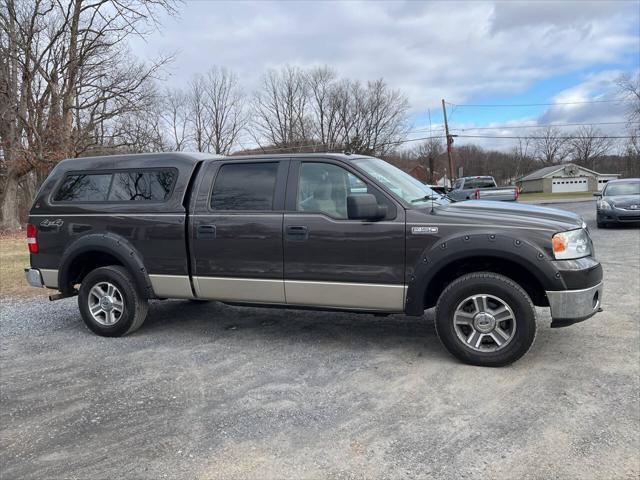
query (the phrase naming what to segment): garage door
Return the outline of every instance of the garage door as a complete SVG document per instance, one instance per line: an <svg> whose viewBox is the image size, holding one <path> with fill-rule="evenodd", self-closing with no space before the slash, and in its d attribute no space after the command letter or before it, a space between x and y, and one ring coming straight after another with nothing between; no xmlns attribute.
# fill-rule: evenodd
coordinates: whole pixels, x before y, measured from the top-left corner
<svg viewBox="0 0 640 480"><path fill-rule="evenodd" d="M588 191L588 179L585 177L576 177L572 178L554 178L552 181L552 193L577 192Z"/></svg>

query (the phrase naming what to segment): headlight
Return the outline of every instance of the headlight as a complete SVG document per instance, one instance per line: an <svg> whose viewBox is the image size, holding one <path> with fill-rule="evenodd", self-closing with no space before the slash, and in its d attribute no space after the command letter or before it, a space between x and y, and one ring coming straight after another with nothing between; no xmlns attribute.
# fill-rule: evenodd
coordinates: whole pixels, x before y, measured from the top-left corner
<svg viewBox="0 0 640 480"><path fill-rule="evenodd" d="M575 259L591 255L591 243L587 232L583 229L577 229L555 234L552 238L552 243L554 255L556 259L560 260Z"/></svg>
<svg viewBox="0 0 640 480"><path fill-rule="evenodd" d="M598 203L598 209L603 210L608 210L612 208L610 204L605 200L600 200Z"/></svg>

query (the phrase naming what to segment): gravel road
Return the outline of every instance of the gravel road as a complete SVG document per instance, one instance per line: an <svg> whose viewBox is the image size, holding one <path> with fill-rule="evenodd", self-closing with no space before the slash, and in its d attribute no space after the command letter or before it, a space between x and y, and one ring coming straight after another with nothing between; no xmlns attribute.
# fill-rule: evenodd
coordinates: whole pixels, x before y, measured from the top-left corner
<svg viewBox="0 0 640 480"><path fill-rule="evenodd" d="M112 340L95 336L82 325L74 298L50 303L43 299L2 300L0 319L0 475L2 479L47 478L175 478L222 479L245 478L446 478L637 479L640 475L640 379L640 229L595 229L594 202L560 205L583 215L592 230L598 258L604 263L606 285L603 312L587 322L562 329L550 329L548 309L538 309L539 334L530 352L512 367L494 369L466 366L456 361L441 347L434 331L432 310L423 319L233 307L217 304L180 301L153 302L145 326L132 336Z"/></svg>

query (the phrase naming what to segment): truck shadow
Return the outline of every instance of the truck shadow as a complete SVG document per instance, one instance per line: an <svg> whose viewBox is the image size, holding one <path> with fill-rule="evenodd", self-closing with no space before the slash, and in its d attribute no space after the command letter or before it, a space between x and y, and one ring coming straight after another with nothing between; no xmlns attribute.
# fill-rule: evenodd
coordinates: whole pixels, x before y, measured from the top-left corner
<svg viewBox="0 0 640 480"><path fill-rule="evenodd" d="M422 317L411 317L403 315L378 316L370 314L230 306L215 302L163 301L152 302L148 317L137 335L151 335L170 332L190 335L244 339L250 341L269 339L293 343L307 342L313 344L325 342L345 344L345 348L356 345L377 344L386 348L403 347L418 352L426 352L447 358L451 358L444 350L437 337L434 325L434 311L429 311Z"/></svg>

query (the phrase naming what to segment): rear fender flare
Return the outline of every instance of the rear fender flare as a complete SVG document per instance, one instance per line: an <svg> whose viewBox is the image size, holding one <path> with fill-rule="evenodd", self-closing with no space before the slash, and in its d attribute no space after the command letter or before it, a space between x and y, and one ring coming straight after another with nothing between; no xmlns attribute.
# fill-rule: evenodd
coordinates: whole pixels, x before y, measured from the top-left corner
<svg viewBox="0 0 640 480"><path fill-rule="evenodd" d="M124 238L115 234L107 232L108 233L92 234L86 235L78 239L69 245L62 256L58 276L58 284L63 293L70 293L70 268L75 259L81 254L89 252L102 252L113 256L130 272L142 296L147 299L155 297L149 276L144 264L142 256L134 246Z"/></svg>

